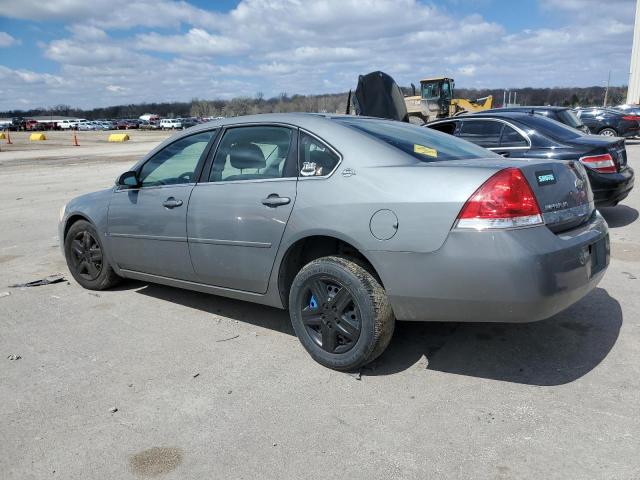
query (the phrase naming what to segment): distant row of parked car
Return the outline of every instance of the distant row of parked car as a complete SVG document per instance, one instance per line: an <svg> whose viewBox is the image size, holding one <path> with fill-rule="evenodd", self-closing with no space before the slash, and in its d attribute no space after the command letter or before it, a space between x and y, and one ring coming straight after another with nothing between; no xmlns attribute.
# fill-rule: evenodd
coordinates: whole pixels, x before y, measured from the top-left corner
<svg viewBox="0 0 640 480"><path fill-rule="evenodd" d="M169 130L184 129L208 121L209 119L198 118L194 117L186 117L184 118L173 118L153 120L131 119L103 120L89 120L80 118L72 119L46 121L24 118L15 118L9 123L0 128L16 131L70 130L87 131L124 130L134 129L155 130Z"/></svg>

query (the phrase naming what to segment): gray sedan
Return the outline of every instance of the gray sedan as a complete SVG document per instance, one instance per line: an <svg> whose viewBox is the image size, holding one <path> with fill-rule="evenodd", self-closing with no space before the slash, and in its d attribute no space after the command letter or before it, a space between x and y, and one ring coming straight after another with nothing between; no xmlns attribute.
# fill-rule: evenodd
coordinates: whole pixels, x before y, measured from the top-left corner
<svg viewBox="0 0 640 480"><path fill-rule="evenodd" d="M510 161L450 135L398 122L359 117L306 114L272 114L219 120L197 126L169 138L117 179L115 187L74 198L62 209L59 231L66 261L74 278L86 289L107 289L127 277L289 309L296 335L312 357L323 365L340 370L354 370L381 355L391 339L395 320L432 321L525 322L547 318L571 305L597 286L609 262L608 226L596 210L584 168L578 163L537 160Z"/></svg>

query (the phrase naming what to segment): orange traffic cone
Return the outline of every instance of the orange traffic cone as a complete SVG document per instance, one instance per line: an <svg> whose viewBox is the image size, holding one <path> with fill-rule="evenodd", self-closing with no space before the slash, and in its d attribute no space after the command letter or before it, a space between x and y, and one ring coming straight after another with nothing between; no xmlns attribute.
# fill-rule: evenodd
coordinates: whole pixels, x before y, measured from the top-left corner
<svg viewBox="0 0 640 480"><path fill-rule="evenodd" d="M75 146L79 146L79 144L77 138L76 132L77 131L73 130L73 145Z"/></svg>

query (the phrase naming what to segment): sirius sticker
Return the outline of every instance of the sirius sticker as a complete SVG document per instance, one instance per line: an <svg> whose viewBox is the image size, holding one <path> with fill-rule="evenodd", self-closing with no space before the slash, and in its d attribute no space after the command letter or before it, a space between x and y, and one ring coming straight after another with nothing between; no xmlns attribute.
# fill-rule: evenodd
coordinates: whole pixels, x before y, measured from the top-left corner
<svg viewBox="0 0 640 480"><path fill-rule="evenodd" d="M536 176L538 185L542 186L550 184L554 184L556 183L556 179L554 173L550 170L546 170L548 171L544 171L536 172Z"/></svg>

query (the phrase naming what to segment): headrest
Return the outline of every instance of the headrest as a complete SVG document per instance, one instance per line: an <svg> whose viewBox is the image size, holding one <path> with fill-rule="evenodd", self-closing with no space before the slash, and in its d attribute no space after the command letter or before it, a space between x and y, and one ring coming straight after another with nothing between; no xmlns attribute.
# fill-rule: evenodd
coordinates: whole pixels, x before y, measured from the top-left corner
<svg viewBox="0 0 640 480"><path fill-rule="evenodd" d="M332 154L326 151L319 150L315 150L310 152L309 157L309 161L314 163L318 166L324 167L325 168L330 169L334 167L336 162Z"/></svg>
<svg viewBox="0 0 640 480"><path fill-rule="evenodd" d="M257 145L250 143L243 143L232 146L229 152L231 166L237 169L242 169L251 168L260 169L266 167L266 163L263 152Z"/></svg>

